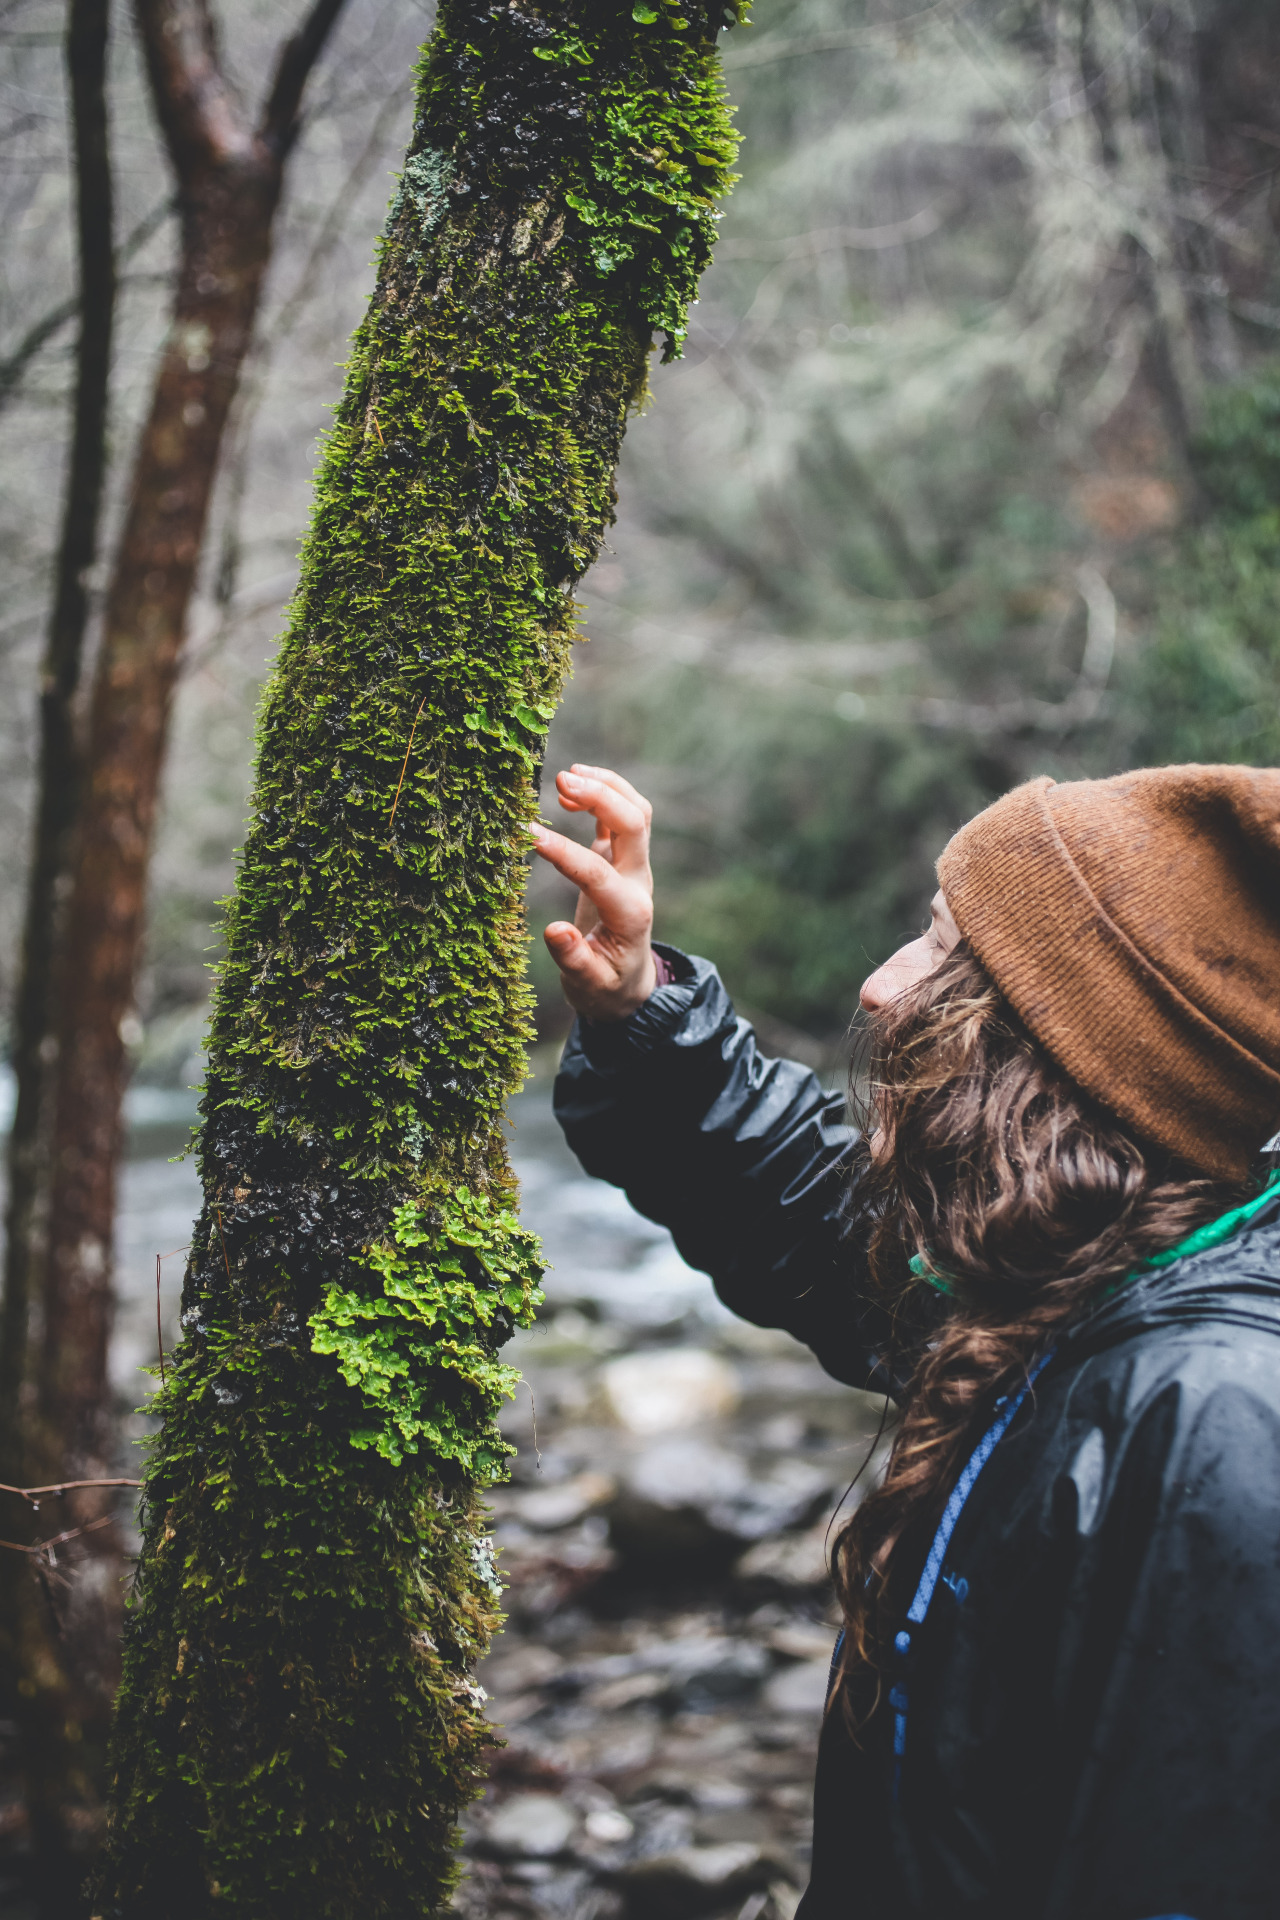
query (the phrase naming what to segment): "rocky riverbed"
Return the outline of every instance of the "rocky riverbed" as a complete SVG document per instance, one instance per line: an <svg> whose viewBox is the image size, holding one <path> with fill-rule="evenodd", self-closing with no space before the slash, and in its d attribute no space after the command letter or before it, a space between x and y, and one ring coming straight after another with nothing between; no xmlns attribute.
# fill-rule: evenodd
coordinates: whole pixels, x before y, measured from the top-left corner
<svg viewBox="0 0 1280 1920"><path fill-rule="evenodd" d="M665 1233L632 1213L621 1193L584 1177L565 1149L549 1110L548 1087L535 1085L514 1107L513 1153L524 1185L524 1212L552 1259L540 1324L508 1349L526 1379L503 1424L519 1449L510 1483L492 1497L501 1564L509 1582L507 1626L478 1675L504 1744L493 1756L490 1790L466 1822L466 1876L455 1903L467 1920L696 1920L790 1920L807 1877L813 1760L836 1623L824 1554L830 1520L878 1434L884 1403L838 1386L789 1338L739 1323L717 1303L708 1280L684 1267Z"/></svg>
<svg viewBox="0 0 1280 1920"><path fill-rule="evenodd" d="M838 1386L792 1340L737 1322L680 1259L665 1232L632 1213L621 1193L581 1175L550 1114L550 1060L512 1107L511 1151L522 1181L524 1218L541 1234L551 1264L540 1322L505 1349L525 1378L502 1423L516 1449L511 1481L491 1496L509 1619L478 1675L496 1731L488 1791L465 1820L464 1877L454 1904L464 1920L790 1920L807 1877L812 1777L821 1708L836 1625L824 1551L831 1519L877 1437L884 1403ZM193 1163L175 1158L186 1138L179 1095L139 1089L122 1191L113 1374L124 1405L145 1398L156 1350L156 1254L166 1349L175 1342L184 1247L199 1200ZM25 1836L9 1728L0 1732L0 1911L26 1916L21 1886Z"/></svg>

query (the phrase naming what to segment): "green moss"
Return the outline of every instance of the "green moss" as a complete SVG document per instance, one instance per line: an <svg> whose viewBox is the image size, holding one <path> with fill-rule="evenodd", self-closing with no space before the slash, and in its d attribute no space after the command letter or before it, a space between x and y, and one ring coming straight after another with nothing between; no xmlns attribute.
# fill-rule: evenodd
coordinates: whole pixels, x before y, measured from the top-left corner
<svg viewBox="0 0 1280 1920"><path fill-rule="evenodd" d="M411 1202L397 1210L390 1241L374 1249L355 1289L331 1282L311 1322L313 1352L334 1355L345 1382L363 1395L367 1423L349 1435L354 1447L371 1447L397 1466L406 1455L426 1451L436 1462L449 1461L484 1484L498 1477L508 1450L492 1425L503 1396L513 1393L519 1374L492 1358L494 1330L530 1324L538 1300L538 1243L510 1210L460 1186L444 1205L425 1211Z"/></svg>
<svg viewBox="0 0 1280 1920"><path fill-rule="evenodd" d="M469 1672L497 1623L500 1593L478 1493L504 1470L494 1413L516 1378L496 1353L537 1302L538 1248L515 1218L515 1188L499 1130L505 1100L522 1078L529 1027L522 900L526 823L534 816L541 751L575 638L573 591L612 516L613 476L628 409L641 396L653 329L677 351L735 149L713 49L721 8L548 0L540 7L447 0L419 71L415 131L324 463L288 630L263 703L254 800L215 1002L199 1152L206 1193L184 1288L184 1338L159 1403L165 1420L146 1475L144 1547L128 1626L111 1836L95 1910L117 1916L419 1916L439 1911L453 1883L456 1814L479 1785L488 1729Z"/></svg>

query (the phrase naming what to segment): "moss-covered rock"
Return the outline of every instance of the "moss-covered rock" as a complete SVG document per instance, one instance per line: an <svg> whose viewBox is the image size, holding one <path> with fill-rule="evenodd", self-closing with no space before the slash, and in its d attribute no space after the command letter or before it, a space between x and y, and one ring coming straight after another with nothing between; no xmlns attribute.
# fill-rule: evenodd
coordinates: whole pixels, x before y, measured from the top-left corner
<svg viewBox="0 0 1280 1920"><path fill-rule="evenodd" d="M95 1911L129 1920L433 1915L454 1885L455 1817L479 1786L487 1728L469 1672L499 1620L500 1592L479 1493L505 1470L494 1413L516 1379L497 1351L538 1302L539 1249L518 1221L500 1117L522 1074L529 1029L521 894L543 744L574 640L573 591L612 516L613 476L628 410L640 398L654 329L677 351L735 149L715 56L715 34L738 7L600 0L445 0L419 70L415 129L323 468L289 627L264 700L253 808L217 991L199 1152L206 1193L184 1288L184 1338L159 1401L165 1421L146 1474L145 1543L128 1626L111 1835Z"/></svg>

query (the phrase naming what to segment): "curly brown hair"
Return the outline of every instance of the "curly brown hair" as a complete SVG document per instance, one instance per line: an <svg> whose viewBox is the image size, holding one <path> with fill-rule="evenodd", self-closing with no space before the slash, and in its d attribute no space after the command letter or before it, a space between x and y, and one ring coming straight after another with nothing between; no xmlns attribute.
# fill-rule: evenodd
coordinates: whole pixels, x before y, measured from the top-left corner
<svg viewBox="0 0 1280 1920"><path fill-rule="evenodd" d="M909 1382L883 1483L858 1506L838 1536L832 1558L846 1630L838 1692L855 1726L867 1712L851 1706L850 1678L860 1676L857 1701L872 1703L896 1559L912 1560L910 1542L935 1524L960 1467L997 1395L1021 1379L1055 1334L1124 1277L1254 1190L1205 1174L1136 1136L1073 1083L1038 1045L963 940L926 978L874 1015L863 1035L869 1085L860 1103L880 1133L855 1185L854 1205L869 1229L871 1283L892 1304L908 1345ZM949 1298L942 1318L920 1310L929 1277Z"/></svg>

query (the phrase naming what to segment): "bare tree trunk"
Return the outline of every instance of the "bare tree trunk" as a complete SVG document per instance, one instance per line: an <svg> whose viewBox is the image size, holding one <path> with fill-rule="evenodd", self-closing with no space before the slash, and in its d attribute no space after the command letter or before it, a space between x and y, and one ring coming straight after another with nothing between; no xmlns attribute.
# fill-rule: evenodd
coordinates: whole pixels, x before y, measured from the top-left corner
<svg viewBox="0 0 1280 1920"><path fill-rule="evenodd" d="M87 573L95 558L106 460L106 426L115 289L112 195L105 88L109 0L71 0L66 42L74 137L81 314L72 436L52 613L41 668L36 814L18 995L15 1009L13 1062L18 1096L10 1139L5 1282L0 1338L0 1462L9 1480L24 1464L14 1453L17 1399L24 1376L39 1166L43 1145L41 1119L51 1075L48 1062L57 881L67 864L68 839L75 815L78 765L73 712L88 614Z"/></svg>
<svg viewBox="0 0 1280 1920"><path fill-rule="evenodd" d="M67 1478L106 1470L112 1425L105 1395L112 1231L126 1061L120 1026L131 1009L144 925L147 874L157 793L176 669L224 427L252 326L269 248L281 172L269 155L213 156L183 181L183 247L173 318L142 439L106 610L104 636L92 696L82 813L60 994L64 1011L58 1061L49 1269L39 1386L42 1420L58 1437Z"/></svg>
<svg viewBox="0 0 1280 1920"><path fill-rule="evenodd" d="M77 800L79 767L74 715L89 608L86 576L95 559L106 465L106 432L116 280L113 246L113 203L106 90L110 0L70 0L65 43L70 95L77 224L80 317L72 432L52 612L41 666L36 811L14 1028L13 1062L18 1095L9 1146L4 1293L0 1317L0 1478L12 1485L38 1476L45 1449L21 1419L32 1298L38 1294L44 1235L41 1171L48 1149L52 1078L53 971L61 884L67 871ZM8 1708L21 1730L25 1792L42 1914L74 1911L76 1872L69 1818L86 1797L81 1756L65 1736L69 1705L66 1674L48 1630L47 1604L25 1556L0 1556L0 1667ZM27 1538L33 1518L11 1500L2 1533Z"/></svg>
<svg viewBox="0 0 1280 1920"><path fill-rule="evenodd" d="M49 1160L42 1334L34 1360L35 1408L21 1414L23 1468L48 1482L109 1476L116 1442L107 1368L112 1303L111 1247L127 1061L120 1026L131 1008L142 941L152 829L178 658L224 430L256 315L288 155L297 136L303 89L344 2L317 0L300 31L282 47L258 122L246 122L225 83L206 0L135 0L155 106L177 178L182 241L172 319L135 461L126 516L108 593L82 765L73 780L70 699L84 618L85 510L77 492L75 532L65 543L51 647L60 663L44 699L59 778L48 781L49 841L32 880L43 906L36 943L28 938L25 975L35 1013L24 1013L23 1040L31 1036L14 1203L25 1210L10 1226L15 1272L5 1302L4 1404L18 1405L30 1296L32 1231L43 1147ZM37 1845L46 1859L45 1879L74 1888L68 1820L89 1791L71 1757L101 1750L118 1675L124 1564L121 1531L110 1524L74 1542L70 1582L38 1608L27 1604L14 1639L24 1698L35 1703L23 1727ZM59 1501L57 1527L85 1525L110 1512L110 1497L95 1489ZM50 1014L56 1023L51 1125L40 1138L40 1069L52 1051L45 1036ZM56 940L52 926L60 860L74 818L68 899ZM73 13L105 16L106 0L73 0ZM110 226L94 240L110 266Z"/></svg>

